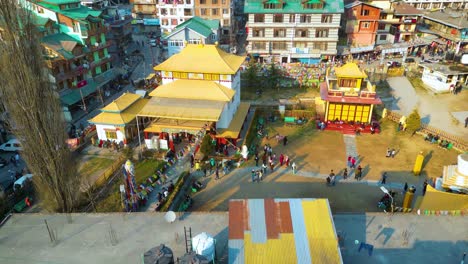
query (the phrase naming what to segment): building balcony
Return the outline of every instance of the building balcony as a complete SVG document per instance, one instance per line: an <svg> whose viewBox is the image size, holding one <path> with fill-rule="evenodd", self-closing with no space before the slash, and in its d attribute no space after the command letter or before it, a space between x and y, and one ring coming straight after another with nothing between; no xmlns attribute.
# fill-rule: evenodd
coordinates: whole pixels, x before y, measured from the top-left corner
<svg viewBox="0 0 468 264"><path fill-rule="evenodd" d="M89 69L89 65L85 64L78 66L75 68L65 72L61 72L52 76L56 77L55 78L56 82L59 82L73 78L77 76L82 75L88 71Z"/></svg>
<svg viewBox="0 0 468 264"><path fill-rule="evenodd" d="M107 40L106 43L101 43L97 45L90 45L89 48L91 52L99 51L99 50L107 48L112 45L111 41ZM97 44L97 43L98 42L94 43Z"/></svg>
<svg viewBox="0 0 468 264"><path fill-rule="evenodd" d="M107 55L109 56L102 58L97 61L95 61L91 62L90 67L91 70L99 66L112 61L113 57L111 55Z"/></svg>

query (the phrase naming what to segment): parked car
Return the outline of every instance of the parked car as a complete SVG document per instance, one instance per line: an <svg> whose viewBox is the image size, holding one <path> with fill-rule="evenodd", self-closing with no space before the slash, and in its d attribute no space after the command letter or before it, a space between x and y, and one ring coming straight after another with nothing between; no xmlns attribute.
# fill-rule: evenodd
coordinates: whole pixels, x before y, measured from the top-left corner
<svg viewBox="0 0 468 264"><path fill-rule="evenodd" d="M0 151L2 152L7 151L12 152L21 151L22 149L22 148L18 140L16 139L12 139L7 142L1 145L0 146Z"/></svg>
<svg viewBox="0 0 468 264"><path fill-rule="evenodd" d="M405 63L410 64L411 63L415 63L415 59L413 58L406 58L405 61Z"/></svg>
<svg viewBox="0 0 468 264"><path fill-rule="evenodd" d="M423 60L424 63L437 63L441 60L435 59L429 59L431 58Z"/></svg>
<svg viewBox="0 0 468 264"><path fill-rule="evenodd" d="M387 64L388 67L401 67L401 63L396 61L388 61Z"/></svg>
<svg viewBox="0 0 468 264"><path fill-rule="evenodd" d="M26 182L32 180L33 175L31 174L26 174L22 176L19 179L14 182L13 186L13 190L16 191L24 187Z"/></svg>

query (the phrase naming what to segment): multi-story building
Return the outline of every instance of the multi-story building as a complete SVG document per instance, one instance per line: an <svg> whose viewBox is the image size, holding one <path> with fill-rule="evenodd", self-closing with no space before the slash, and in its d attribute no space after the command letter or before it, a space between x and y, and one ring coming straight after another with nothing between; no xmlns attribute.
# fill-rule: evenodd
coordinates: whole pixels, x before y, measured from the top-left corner
<svg viewBox="0 0 468 264"><path fill-rule="evenodd" d="M230 44L230 41L234 38L233 25L233 11L231 7L231 0L195 0L195 15L205 19L219 19L221 26L220 44Z"/></svg>
<svg viewBox="0 0 468 264"><path fill-rule="evenodd" d="M116 6L106 8L107 19L106 17L106 22L109 26L109 30L105 37L113 44L108 48L109 53L115 57L117 62L120 63L123 58L126 54L130 54L132 45L130 45L132 41L132 27L131 23L133 19L129 10L120 9Z"/></svg>
<svg viewBox="0 0 468 264"><path fill-rule="evenodd" d="M359 51L370 51L374 49L374 47L380 15L380 8L358 1L356 1L349 4L345 5L345 15L342 21L343 27L345 31L347 40L347 45L351 47L351 49L359 49Z"/></svg>
<svg viewBox="0 0 468 264"><path fill-rule="evenodd" d="M265 57L273 57L274 60L282 62L295 62L314 63L319 62L321 58L336 55L337 51L338 33L340 26L341 15L344 11L343 0L315 0L303 1L299 0L285 1L281 0L277 1L245 0L244 13L248 14L248 20L247 24L248 34L247 39L248 43L247 47L247 51L255 57L259 57L261 61Z"/></svg>
<svg viewBox="0 0 468 264"><path fill-rule="evenodd" d="M420 30L424 32L439 36L446 40L446 44L450 47L455 48L455 52L457 53L461 50L463 50L468 43L468 16L467 12L463 11L459 11L452 9L448 8L443 11L428 12L424 13Z"/></svg>
<svg viewBox="0 0 468 264"><path fill-rule="evenodd" d="M147 18L152 19L157 18L157 7L156 9L157 0L131 0L130 3L134 5L133 6L132 12L134 15L136 19L143 19Z"/></svg>
<svg viewBox="0 0 468 264"><path fill-rule="evenodd" d="M409 4L419 9L428 10L447 8L451 8L455 9L464 10L468 9L468 1L464 0L403 0L404 2Z"/></svg>
<svg viewBox="0 0 468 264"><path fill-rule="evenodd" d="M81 4L87 7L97 10L101 10L105 9L108 5L109 3L109 1L101 0L81 0Z"/></svg>
<svg viewBox="0 0 468 264"><path fill-rule="evenodd" d="M175 27L189 19L194 16L194 0L159 0L156 5L157 9L157 14L160 20L161 30L162 34L167 34L171 32L175 29Z"/></svg>
<svg viewBox="0 0 468 264"><path fill-rule="evenodd" d="M101 87L114 78L114 74L111 64L111 57L107 49L110 44L106 39L105 34L107 30L101 17L101 11L96 11L81 5L79 0L49 0L45 1L26 1L21 4L38 16L36 23L43 33L43 44L50 55L47 64L51 70L51 78L55 84L63 104L66 118L71 120L75 111L80 107L86 110L88 103L100 98Z"/></svg>
<svg viewBox="0 0 468 264"><path fill-rule="evenodd" d="M416 26L423 11L418 10L414 7L408 4L400 2L391 2L387 0L375 0L370 3L382 9L380 15L380 20L377 31L376 44L388 44L411 41L415 39L416 31Z"/></svg>
<svg viewBox="0 0 468 264"><path fill-rule="evenodd" d="M219 20L215 19L211 20L200 18L196 16L177 26L170 34L165 37L168 43L168 57L180 52L187 44L214 44L218 41L220 33L220 24Z"/></svg>

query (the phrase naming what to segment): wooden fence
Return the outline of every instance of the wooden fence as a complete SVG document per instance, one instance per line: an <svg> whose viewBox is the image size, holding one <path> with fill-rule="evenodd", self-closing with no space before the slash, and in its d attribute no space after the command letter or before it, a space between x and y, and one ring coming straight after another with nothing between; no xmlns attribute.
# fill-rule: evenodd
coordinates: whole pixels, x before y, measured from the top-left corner
<svg viewBox="0 0 468 264"><path fill-rule="evenodd" d="M284 116L287 117L303 118L307 118L308 120L315 119L316 117L316 113L315 111L305 110L285 110Z"/></svg>
<svg viewBox="0 0 468 264"><path fill-rule="evenodd" d="M444 139L448 141L453 143L453 147L458 150L462 152L468 151L468 142L467 142L462 138L451 134L447 132L429 125L425 124L421 124L421 128L420 129L417 133L425 136L426 135L430 133L434 135L439 135L440 139L444 140ZM398 123L400 120L402 116L401 114L395 112L387 111L387 113L386 118L393 121Z"/></svg>
<svg viewBox="0 0 468 264"><path fill-rule="evenodd" d="M117 160L99 176L96 180L94 184L94 187L97 188L105 184L109 179L113 174L114 176L115 171L121 168L125 161L125 157L122 155L120 156L119 156Z"/></svg>

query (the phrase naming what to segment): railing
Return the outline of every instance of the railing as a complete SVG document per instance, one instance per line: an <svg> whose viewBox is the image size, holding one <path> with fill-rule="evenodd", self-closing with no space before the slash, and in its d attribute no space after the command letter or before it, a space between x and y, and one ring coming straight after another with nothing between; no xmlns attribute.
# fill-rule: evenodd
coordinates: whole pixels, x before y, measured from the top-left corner
<svg viewBox="0 0 468 264"><path fill-rule="evenodd" d="M98 46L92 45L91 44L89 48L91 52L97 51L101 49L107 48L112 45L110 40L107 40L106 43L99 44Z"/></svg>
<svg viewBox="0 0 468 264"><path fill-rule="evenodd" d="M125 161L125 157L122 155L120 156L119 156L117 160L98 177L95 182L93 186L95 187L99 187L105 184L108 180L117 170L121 168Z"/></svg>
<svg viewBox="0 0 468 264"><path fill-rule="evenodd" d="M442 140L446 140L452 143L453 143L453 147L458 150L463 152L468 151L468 142L467 142L462 138L451 134L447 132L429 125L425 124L421 124L421 128L417 132L417 134L424 135L424 136L430 133L434 135L439 135L440 139ZM390 120L398 123L401 119L402 115L398 113L390 111L387 111L387 113L386 118Z"/></svg>

